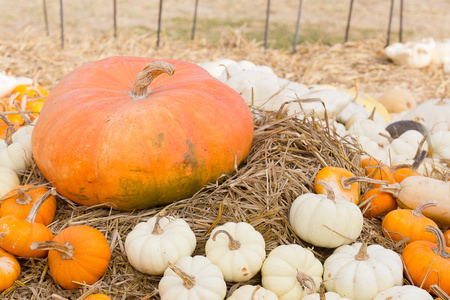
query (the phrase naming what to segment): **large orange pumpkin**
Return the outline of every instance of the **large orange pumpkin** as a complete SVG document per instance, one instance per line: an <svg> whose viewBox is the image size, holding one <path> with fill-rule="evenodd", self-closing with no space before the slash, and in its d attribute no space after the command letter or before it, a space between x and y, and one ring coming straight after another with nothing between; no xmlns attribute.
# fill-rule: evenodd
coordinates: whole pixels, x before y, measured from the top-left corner
<svg viewBox="0 0 450 300"><path fill-rule="evenodd" d="M45 103L32 135L33 154L39 168L47 179L55 185L59 193L77 203L87 205L105 204L116 209L125 210L141 209L168 203L191 196L207 183L215 181L224 174L231 174L248 154L253 136L253 121L250 111L243 98L231 88L215 79L204 69L194 64L175 60L160 62L148 58L130 57L112 57L79 67L67 75L53 88ZM139 73L139 80L134 84Z"/></svg>

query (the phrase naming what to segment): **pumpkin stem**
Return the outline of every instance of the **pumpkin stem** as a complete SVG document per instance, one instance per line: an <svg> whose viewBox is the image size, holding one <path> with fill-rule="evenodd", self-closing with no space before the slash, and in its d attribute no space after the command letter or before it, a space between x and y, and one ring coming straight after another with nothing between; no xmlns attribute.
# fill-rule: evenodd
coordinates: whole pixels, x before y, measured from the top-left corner
<svg viewBox="0 0 450 300"><path fill-rule="evenodd" d="M28 86L26 90L27 92L31 90L36 92L39 96L37 97L43 97L43 95L41 91L39 90L38 86L38 79L39 75L43 69L42 67L38 67L37 71L35 73L32 78L32 84L29 86ZM28 101L24 101L25 103ZM25 95L27 95L26 93Z"/></svg>
<svg viewBox="0 0 450 300"><path fill-rule="evenodd" d="M226 234L229 240L229 249L232 250L236 250L240 248L241 244L240 242L232 237L230 233L225 230L217 230L213 236L212 239L214 241L216 240L216 236L220 233L222 233Z"/></svg>
<svg viewBox="0 0 450 300"><path fill-rule="evenodd" d="M319 294L320 300L326 300L326 294L325 296L326 291L325 287L325 283L323 281L320 283Z"/></svg>
<svg viewBox="0 0 450 300"><path fill-rule="evenodd" d="M447 252L447 246L446 248L445 238L443 233L438 227L430 225L426 225L425 231L433 233L435 235L437 243L437 247L432 249L434 252L442 257L446 259L450 259L450 253Z"/></svg>
<svg viewBox="0 0 450 300"><path fill-rule="evenodd" d="M312 277L305 273L300 271L298 271L296 277L299 282L303 288L307 290L307 294L311 294L316 292L316 285Z"/></svg>
<svg viewBox="0 0 450 300"><path fill-rule="evenodd" d="M177 275L183 280L183 286L188 290L194 287L196 283L195 277L190 275L183 271L178 267L169 261L167 266Z"/></svg>
<svg viewBox="0 0 450 300"><path fill-rule="evenodd" d="M262 287L259 285L258 284L252 293L251 300L256 300L256 295L257 291Z"/></svg>
<svg viewBox="0 0 450 300"><path fill-rule="evenodd" d="M36 200L36 201L30 211L26 219L25 219L27 222L34 223L36 217L39 210L42 205L50 196L54 196L57 194L55 188L52 188L49 190Z"/></svg>
<svg viewBox="0 0 450 300"><path fill-rule="evenodd" d="M22 205L27 205L31 203L32 202L32 198L30 195L26 194L26 190L24 189L18 189L17 193L18 195L16 202L17 204Z"/></svg>
<svg viewBox="0 0 450 300"><path fill-rule="evenodd" d="M157 215L154 227L152 231L152 234L155 235L160 235L164 233L164 231L161 227L159 223L162 218L166 216L166 212L164 211L163 211Z"/></svg>
<svg viewBox="0 0 450 300"><path fill-rule="evenodd" d="M332 188L325 180L321 179L320 178L317 182L317 184L321 185L324 189L326 193L327 198L335 202L336 196L335 198L335 194Z"/></svg>
<svg viewBox="0 0 450 300"><path fill-rule="evenodd" d="M132 90L129 93L129 94L133 100L143 99L147 97L149 93L148 87L152 82L155 78L164 73L165 73L172 77L175 71L175 67L167 62L159 61L155 61L146 65L142 71L138 74Z"/></svg>
<svg viewBox="0 0 450 300"><path fill-rule="evenodd" d="M4 232L0 232L0 238L4 237L5 235L5 233Z"/></svg>
<svg viewBox="0 0 450 300"><path fill-rule="evenodd" d="M436 206L437 204L438 203L434 200L431 200L420 203L412 212L412 214L417 217L420 218L424 217L423 214L422 214L425 209L432 206Z"/></svg>
<svg viewBox="0 0 450 300"><path fill-rule="evenodd" d="M30 248L32 250L52 250L56 251L60 254L62 259L67 260L73 259L74 253L74 246L68 242L62 243L54 241L44 241L40 242L35 242L31 243Z"/></svg>
<svg viewBox="0 0 450 300"><path fill-rule="evenodd" d="M383 192L389 193L395 197L395 198L399 198L401 189L401 185L398 183L392 183L394 184L384 185L380 186L380 191Z"/></svg>
<svg viewBox="0 0 450 300"><path fill-rule="evenodd" d="M450 296L441 289L438 285L434 284L430 286L430 290L441 299L444 300L450 300Z"/></svg>
<svg viewBox="0 0 450 300"><path fill-rule="evenodd" d="M381 180L365 177L355 176L347 178L348 177L342 176L341 180L341 184L344 189L350 189L352 184L356 182L364 182L368 183L379 184L383 185L384 184L388 184L389 182L385 180Z"/></svg>
<svg viewBox="0 0 450 300"><path fill-rule="evenodd" d="M355 257L356 260L361 261L365 261L370 258L367 252L367 243L365 242L363 242L358 252Z"/></svg>

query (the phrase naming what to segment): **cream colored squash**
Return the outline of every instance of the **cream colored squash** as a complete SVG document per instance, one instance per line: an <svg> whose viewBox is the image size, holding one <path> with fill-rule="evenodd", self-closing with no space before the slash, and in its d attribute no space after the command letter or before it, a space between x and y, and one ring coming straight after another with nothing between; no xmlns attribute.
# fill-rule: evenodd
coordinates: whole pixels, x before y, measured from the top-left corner
<svg viewBox="0 0 450 300"><path fill-rule="evenodd" d="M216 227L211 233L210 237L207 241L205 248L206 257L220 268L227 282L240 282L247 281L259 272L266 257L265 245L265 241L262 235L257 231L249 223L243 222L235 223L231 221L221 226Z"/></svg>
<svg viewBox="0 0 450 300"><path fill-rule="evenodd" d="M0 198L2 197L11 191L17 186L20 185L20 181L17 174L12 170L8 168L4 167L0 167Z"/></svg>
<svg viewBox="0 0 450 300"><path fill-rule="evenodd" d="M421 288L411 285L406 285L402 286L395 286L388 289L378 294L373 300L433 300L433 298L428 292Z"/></svg>
<svg viewBox="0 0 450 300"><path fill-rule="evenodd" d="M23 84L32 84L32 80L31 78L23 77L18 77L7 75L4 73L0 73L0 98L3 97L8 96L13 91L16 86Z"/></svg>
<svg viewBox="0 0 450 300"><path fill-rule="evenodd" d="M6 167L14 170L18 172L24 171L31 165L32 159L31 136L34 126L24 126L17 130L11 137L12 143L8 146L4 140L0 140L0 167Z"/></svg>
<svg viewBox="0 0 450 300"><path fill-rule="evenodd" d="M415 68L421 68L429 65L431 62L436 42L431 38L427 38L421 40L417 42L397 43L390 45L385 48L385 52L388 58L389 58L396 64L402 65L406 65Z"/></svg>
<svg viewBox="0 0 450 300"><path fill-rule="evenodd" d="M413 109L418 105L416 100L409 90L401 88L395 88L385 91L378 99L378 101L385 106L389 113L398 113L409 110Z"/></svg>
<svg viewBox="0 0 450 300"><path fill-rule="evenodd" d="M435 158L450 159L450 131L440 131L433 133L431 136L431 145L432 145L431 149L433 158Z"/></svg>
<svg viewBox="0 0 450 300"><path fill-rule="evenodd" d="M403 265L400 256L394 251L375 244L367 247L366 244L355 243L351 245L345 245L338 248L325 260L323 278L327 291L332 291L350 299L367 300L372 300L376 295L385 290L394 286L398 286L403 284Z"/></svg>
<svg viewBox="0 0 450 300"><path fill-rule="evenodd" d="M421 133L415 130L408 130L402 134L397 138L393 140L388 148L389 155L391 158L391 164L400 164L405 163L409 160L413 159L417 152L419 147L420 143L424 137ZM428 150L428 143L425 141L422 146L421 150Z"/></svg>
<svg viewBox="0 0 450 300"><path fill-rule="evenodd" d="M193 257L187 256L180 258L175 265L170 262L161 279L158 287L161 300L221 300L225 298L227 290L227 286L219 267L211 263L209 259L204 256L198 255Z"/></svg>
<svg viewBox="0 0 450 300"><path fill-rule="evenodd" d="M421 103L417 105L415 109L411 110L406 113L399 116L399 120L414 120L423 123L430 131L432 133L439 131L450 131L450 98L445 98L441 99L431 99Z"/></svg>
<svg viewBox="0 0 450 300"><path fill-rule="evenodd" d="M361 211L357 205L346 200L334 199L334 195L327 195L311 193L306 193L296 198L292 204L289 214L289 221L294 231L301 239L318 247L334 248L346 244L350 244L358 238L361 232L363 224L363 217Z"/></svg>
<svg viewBox="0 0 450 300"><path fill-rule="evenodd" d="M169 261L175 262L182 257L192 255L196 246L196 236L186 221L182 219L176 219L172 217L162 217L159 215L148 220L149 221L138 223L126 237L125 246L126 254L131 265L140 272L152 275L163 275Z"/></svg>
<svg viewBox="0 0 450 300"><path fill-rule="evenodd" d="M227 300L277 300L279 299L277 295L273 292L262 287L258 285L259 286L248 285L244 285L235 290Z"/></svg>
<svg viewBox="0 0 450 300"><path fill-rule="evenodd" d="M322 278L323 268L322 264L309 249L304 248L297 244L292 244L288 245L280 245L271 251L263 264L261 272L262 276L262 286L274 292L281 300L302 299L306 294L317 292Z"/></svg>

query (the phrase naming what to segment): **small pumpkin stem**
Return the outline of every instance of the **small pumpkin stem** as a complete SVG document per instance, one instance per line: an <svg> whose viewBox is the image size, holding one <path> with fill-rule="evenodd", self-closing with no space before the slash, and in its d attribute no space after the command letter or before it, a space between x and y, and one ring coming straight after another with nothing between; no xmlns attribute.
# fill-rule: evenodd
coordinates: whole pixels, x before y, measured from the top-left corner
<svg viewBox="0 0 450 300"><path fill-rule="evenodd" d="M260 285L257 285L253 292L252 293L251 300L256 300L256 294L261 287Z"/></svg>
<svg viewBox="0 0 450 300"><path fill-rule="evenodd" d="M341 184L344 189L350 189L352 184L356 182L364 182L368 183L379 184L383 185L384 184L388 184L389 182L385 180L381 180L365 177L355 176L347 178L348 177L342 176L341 180Z"/></svg>
<svg viewBox="0 0 450 300"><path fill-rule="evenodd" d="M450 300L450 296L441 289L438 285L434 284L430 286L430 290L441 299L444 300Z"/></svg>
<svg viewBox="0 0 450 300"><path fill-rule="evenodd" d="M4 237L5 235L5 233L4 232L0 232L0 238Z"/></svg>
<svg viewBox="0 0 450 300"><path fill-rule="evenodd" d="M155 235L160 235L164 233L164 231L161 227L159 223L161 219L167 215L167 214L164 210L157 215L154 227L152 231L152 234Z"/></svg>
<svg viewBox="0 0 450 300"><path fill-rule="evenodd" d="M424 160L427 154L427 151L425 150L420 151L418 147L418 151L416 154L414 158L414 162L413 163L411 166L411 168L413 171L417 171L418 168ZM424 137L424 139L422 141L426 140L426 137ZM420 145L419 147L421 147Z"/></svg>
<svg viewBox="0 0 450 300"><path fill-rule="evenodd" d="M325 283L323 281L320 283L319 294L320 300L326 300L326 294L325 296L326 291L325 287Z"/></svg>
<svg viewBox="0 0 450 300"><path fill-rule="evenodd" d="M367 243L365 242L363 242L358 252L355 256L355 259L359 261L365 261L370 258L367 252Z"/></svg>
<svg viewBox="0 0 450 300"><path fill-rule="evenodd" d="M34 223L36 217L39 210L42 205L50 196L54 196L57 194L55 188L52 188L49 190L36 200L36 201L33 205L25 221L32 223Z"/></svg>
<svg viewBox="0 0 450 300"><path fill-rule="evenodd" d="M388 185L380 186L380 191L383 192L389 193L395 197L395 198L399 198L401 189L401 185L398 183L394 183Z"/></svg>
<svg viewBox="0 0 450 300"><path fill-rule="evenodd" d="M132 90L129 93L129 94L133 100L143 99L147 97L149 93L148 87L152 82L155 78L164 73L165 73L172 77L175 71L175 67L167 62L159 61L155 61L146 65L142 71L138 74Z"/></svg>
<svg viewBox="0 0 450 300"><path fill-rule="evenodd" d="M332 188L325 180L321 179L320 178L317 182L317 184L321 185L325 190L327 198L335 202L336 196L335 198L335 194Z"/></svg>
<svg viewBox="0 0 450 300"><path fill-rule="evenodd" d="M311 294L316 292L316 285L312 277L305 273L300 271L299 270L296 276L297 279L303 288L304 289L306 289L307 294Z"/></svg>
<svg viewBox="0 0 450 300"><path fill-rule="evenodd" d="M195 277L190 275L183 271L178 267L169 261L168 264L168 268L169 268L177 275L183 280L183 286L188 290L194 287L196 283Z"/></svg>
<svg viewBox="0 0 450 300"><path fill-rule="evenodd" d="M18 189L17 193L18 195L16 202L17 204L22 205L27 205L31 203L32 202L32 198L30 195L26 194L26 190L24 189Z"/></svg>
<svg viewBox="0 0 450 300"><path fill-rule="evenodd" d="M74 246L72 245L68 242L62 243L54 241L43 241L41 242L35 242L31 243L30 248L32 250L52 250L56 251L60 254L62 259L67 260L73 259L74 253Z"/></svg>
<svg viewBox="0 0 450 300"><path fill-rule="evenodd" d="M434 252L442 257L446 259L450 259L450 253L447 252L444 234L442 232L438 227L430 225L426 225L425 231L433 233L435 235L437 243L437 247L432 249Z"/></svg>
<svg viewBox="0 0 450 300"><path fill-rule="evenodd" d="M225 230L217 230L213 236L212 239L214 241L216 240L216 236L220 233L222 233L226 234L229 240L229 249L232 250L236 250L240 248L241 244L240 242L232 237L230 233Z"/></svg>
<svg viewBox="0 0 450 300"><path fill-rule="evenodd" d="M437 204L438 203L434 200L431 200L423 202L416 207L412 212L413 215L420 218L424 217L423 214L422 214L425 209L432 206L436 206Z"/></svg>
<svg viewBox="0 0 450 300"><path fill-rule="evenodd" d="M368 118L368 119L373 121L374 120L375 110L376 112L376 107L374 107L369 117Z"/></svg>

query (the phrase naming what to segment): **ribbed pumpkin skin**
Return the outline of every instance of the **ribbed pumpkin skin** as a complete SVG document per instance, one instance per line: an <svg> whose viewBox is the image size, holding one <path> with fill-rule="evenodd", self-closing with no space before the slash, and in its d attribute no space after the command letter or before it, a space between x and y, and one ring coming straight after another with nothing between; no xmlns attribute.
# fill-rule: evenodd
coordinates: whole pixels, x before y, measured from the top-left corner
<svg viewBox="0 0 450 300"><path fill-rule="evenodd" d="M134 57L113 57L85 65L71 72L51 91L33 131L32 140L34 157L39 168L47 179L55 185L59 193L79 204L92 205L104 203L119 210L141 209L168 203L191 196L208 182L214 181L222 175L234 172L235 168L248 154L253 136L253 120L249 109L242 97L229 87L221 83L200 67L190 63L173 60L164 60L177 68L173 77L163 74L156 78L149 87L151 92L145 99L132 100L128 93L132 88L137 75L153 59Z"/></svg>
<svg viewBox="0 0 450 300"><path fill-rule="evenodd" d="M74 252L73 259L63 259L60 253L54 250L48 250L48 262L51 275L55 282L65 289L75 289L81 286L71 281L84 282L89 285L94 283L102 277L108 266L111 256L110 249L107 240L103 234L95 228L83 225L78 225L66 228L54 237L53 241L58 242L63 244L67 242L71 244L74 248Z"/></svg>

